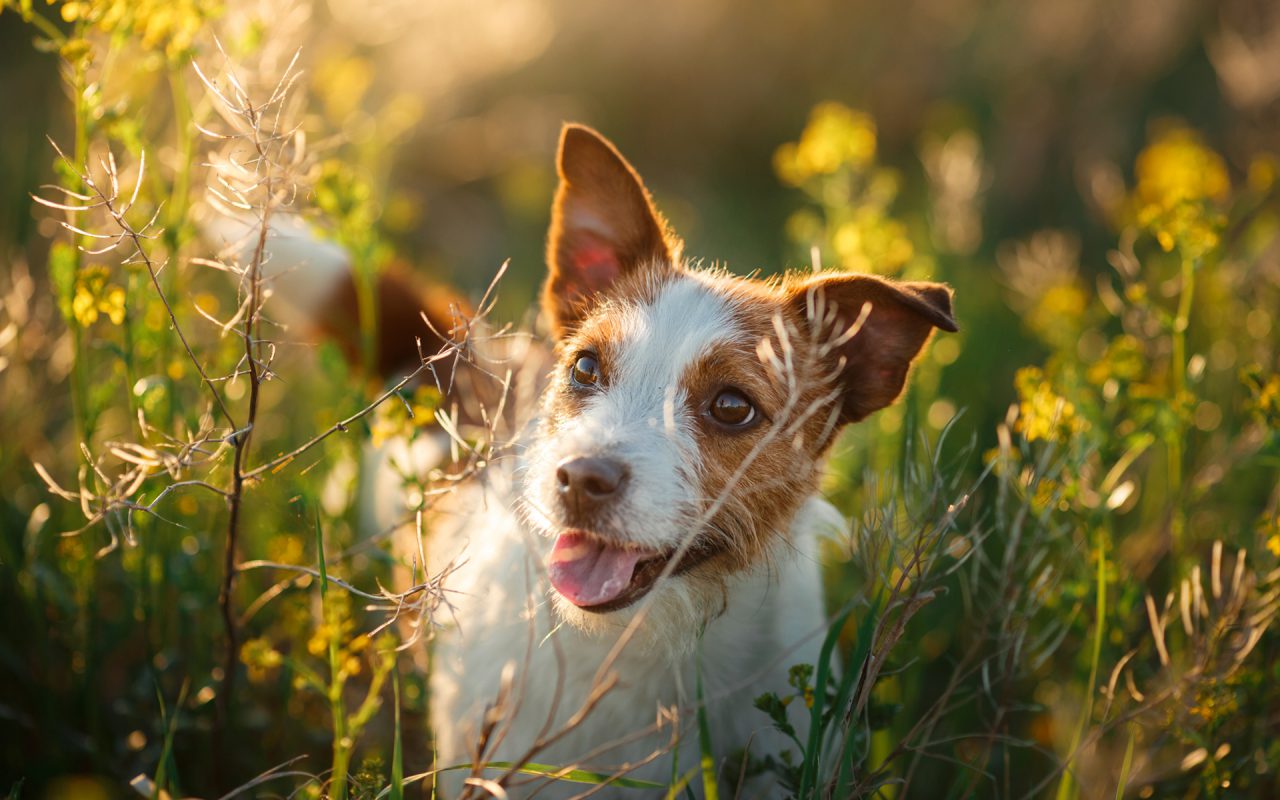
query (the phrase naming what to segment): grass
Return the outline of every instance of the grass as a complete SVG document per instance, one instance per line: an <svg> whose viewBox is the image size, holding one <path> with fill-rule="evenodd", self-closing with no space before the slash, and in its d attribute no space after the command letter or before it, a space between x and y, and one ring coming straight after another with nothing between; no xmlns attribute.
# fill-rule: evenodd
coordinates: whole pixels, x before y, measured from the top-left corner
<svg viewBox="0 0 1280 800"><path fill-rule="evenodd" d="M796 798L933 796L942 785L955 797L1273 797L1280 752L1269 720L1280 699L1271 666L1280 652L1271 623L1280 603L1280 377L1274 328L1280 295L1268 260L1280 213L1275 181L1242 180L1202 135L1181 126L1154 129L1133 169L1105 270L1087 271L1057 233L1000 248L1000 289L980 281L931 225L931 183L881 162L874 119L836 104L822 104L796 141L779 150L779 172L800 206L788 226L796 252L838 269L870 264L899 278L946 278L956 283L966 337L954 351L940 341L916 369L908 398L845 436L833 454L825 491L848 516L851 532L827 548L830 622L817 665L795 665L791 695L760 697L761 723L775 722L795 748L715 763L715 731L698 681L694 727L699 763L673 766L667 796L730 796L732 774L774 773ZM155 797L267 791L347 798L415 796L443 770L468 771L477 793L525 775L626 794L656 788L635 778L537 761L435 765L424 726L429 691L409 652L441 606L441 576L391 550L389 534L363 531L355 497L362 442L377 433L413 437L431 432L431 397L408 395L428 364L386 387L370 389L328 344L301 351L274 322L260 246L272 212L306 211L358 256L364 291L393 251L378 223L389 189L349 146L301 150L293 133L310 108L306 77L232 64L291 64L290 43L144 43L138 18L109 31L91 14L65 26L8 1L63 62L73 143L54 163L53 188L30 187L50 224L44 260L13 265L1 290L14 327L0 323L0 362L13 396L2 412L7 429L47 440L30 454L3 450L3 600L19 621L0 636L0 663L11 679L0 712L7 721L0 791L55 796L79 774ZM257 243L243 259L211 251L188 216L211 202L258 214ZM988 366L1000 356L966 298L982 297L1019 321L1014 337L1037 347L1034 362ZM469 477L495 456L492 432L464 430L442 417ZM808 705L808 731L787 729L791 703ZM185 10L203 30L219 25L199 4ZM367 350L378 320L364 313L360 338ZM319 211L301 206L320 175ZM129 87L164 86L144 103ZM957 396L976 398L964 415L952 414Z"/></svg>

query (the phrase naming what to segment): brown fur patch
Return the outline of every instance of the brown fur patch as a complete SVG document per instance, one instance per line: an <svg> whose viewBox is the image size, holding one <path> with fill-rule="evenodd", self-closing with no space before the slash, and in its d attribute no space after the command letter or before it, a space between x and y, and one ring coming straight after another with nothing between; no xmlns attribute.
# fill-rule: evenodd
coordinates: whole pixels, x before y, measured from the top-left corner
<svg viewBox="0 0 1280 800"><path fill-rule="evenodd" d="M377 276L374 297L377 325L372 364L364 364L367 371L383 379L415 369L419 363L419 339L422 355L429 356L443 350L455 324L455 313L469 314L468 306L454 293L442 287L429 285L413 277L407 269L394 266ZM356 283L348 272L335 287L316 315L316 326L336 342L352 364L363 364L364 358L361 336L361 318ZM430 326L423 319L424 313L430 321Z"/></svg>

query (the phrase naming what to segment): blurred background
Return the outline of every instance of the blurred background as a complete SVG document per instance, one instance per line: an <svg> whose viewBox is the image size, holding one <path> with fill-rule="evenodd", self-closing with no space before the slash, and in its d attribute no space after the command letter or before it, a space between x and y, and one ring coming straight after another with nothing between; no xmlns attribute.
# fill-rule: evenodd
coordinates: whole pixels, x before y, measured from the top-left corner
<svg viewBox="0 0 1280 800"><path fill-rule="evenodd" d="M136 284L111 270L60 287L49 266L63 231L30 196L65 178L45 136L83 153L147 153L155 177L143 197L170 224L157 245L184 271L202 252L197 231L210 144L191 131L218 118L191 66L192 57L211 74L234 61L251 87L270 87L299 52L298 114L314 158L300 202L318 227L379 269L396 261L475 300L508 258L496 318L525 322L540 283L560 123L587 122L612 139L638 169L693 257L743 273L809 267L815 246L823 265L952 283L962 334L937 342L918 372L919 389L839 450L829 488L845 510L857 514L863 470L889 467L917 430L932 438L962 411L947 447L958 474L978 475L1014 405L1024 414L1014 431L1029 441L1094 431L1068 472L1093 486L1120 459L1158 474L1109 510L1126 513L1101 550L1122 559L1110 580L1141 628L1141 589L1118 585L1128 576L1176 586L1175 566L1196 560L1218 534L1267 557L1275 518L1275 459L1236 475L1223 465L1270 452L1280 281L1274 184L1280 143L1280 5L1270 0L803 0L788 2L569 0L35 1L7 0L0 12L0 463L0 601L15 612L0 625L0 792L24 777L31 796L116 796L131 776L171 761L191 793L224 784L205 756L217 670L220 502L185 500L172 514L193 525L184 533L147 520L156 545L93 557L108 537L57 538L85 523L76 504L52 499L33 461L68 486L84 476L77 438L98 450L130 430L137 408L196 430L198 411L183 411L171 349L146 343L165 327ZM264 457L351 409L368 388L325 346L282 351L276 369L296 381L268 398ZM1072 607L1060 675L1017 679L1042 708L1018 729L1050 750L1066 750L1082 700L1091 606ZM325 752L325 732L280 731L282 713L322 715L324 705L298 699L284 680L243 700L242 719L262 740L262 752L240 754L230 772L244 779L299 751ZM291 500L306 491L290 483L260 493L245 552L305 560L313 542ZM1181 351L1165 324L1178 315L1179 261L1217 268L1199 293L1182 365L1200 395L1185 401L1187 375L1159 366ZM293 611L266 612L249 625L277 649L322 614L303 597ZM1070 528L1083 578L1063 596L1088 598L1094 516L1082 513ZM1197 476L1217 464L1195 495L1202 507L1177 510L1184 470L1165 476L1171 458ZM336 542L356 541L356 512L336 500L324 508ZM334 444L334 469L312 478L351 481L359 445ZM167 711L182 688L191 734L166 743ZM920 631L926 662L944 667L957 642ZM1235 754L1276 767L1265 746L1274 717ZM1133 444L1142 432L1188 444L1158 457ZM196 275L182 297L220 297L225 312L235 301ZM1127 397L1169 396L1154 412L1114 412ZM1126 377L1112 368L1131 339L1141 368ZM923 624L942 633L965 615L957 606ZM367 553L350 574L374 577L386 564ZM1067 514L1091 488L1078 486L1053 508ZM407 689L408 714L426 704L420 687ZM1242 389L1238 372L1256 366L1256 391ZM78 363L87 370L80 402L71 386ZM1122 748L1095 763L1100 775L1113 770ZM272 583L246 584L242 607ZM920 680L885 691L902 700ZM1031 416L1053 417L1037 438ZM1124 304L1152 304L1139 321ZM385 731L369 734L386 759ZM1277 708L1258 696L1259 719Z"/></svg>

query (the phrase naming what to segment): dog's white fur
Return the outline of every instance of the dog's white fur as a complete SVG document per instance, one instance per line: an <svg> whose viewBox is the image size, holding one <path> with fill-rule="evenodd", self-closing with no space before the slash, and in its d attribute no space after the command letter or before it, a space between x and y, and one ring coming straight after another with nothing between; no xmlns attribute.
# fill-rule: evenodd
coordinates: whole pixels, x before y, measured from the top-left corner
<svg viewBox="0 0 1280 800"><path fill-rule="evenodd" d="M771 567L733 577L724 598L700 598L676 585L653 591L650 618L616 660L610 678L614 686L579 725L534 757L537 762L558 765L584 765L606 773L643 763L625 774L666 784L673 777L673 757L680 773L697 767L700 758L695 723L698 668L718 762L747 746L757 755L776 753L786 745L752 701L766 690L787 694L787 669L795 663L815 663L824 621L818 553L819 538L837 532L844 522L836 510L816 495L804 505L792 524L790 548ZM593 619L564 601L547 583L542 565L551 541L528 527L512 509L518 477L506 472L458 495L458 505L485 508L431 533L433 563L465 559L447 583L457 622L436 635L431 664L431 716L440 765L470 764L487 706L509 685L511 715L499 724L502 740L484 755L490 762L522 759L535 741L565 727L583 707L599 677L597 673L633 617L635 608ZM571 784L545 787L538 797L571 797L591 787ZM447 796L457 796L462 775L448 772L440 777ZM795 702L792 723L804 731L805 707ZM587 625L565 624L566 607ZM646 796L643 792L614 790L604 796ZM677 748L665 753L674 733L681 735ZM761 784L751 791L772 796Z"/></svg>

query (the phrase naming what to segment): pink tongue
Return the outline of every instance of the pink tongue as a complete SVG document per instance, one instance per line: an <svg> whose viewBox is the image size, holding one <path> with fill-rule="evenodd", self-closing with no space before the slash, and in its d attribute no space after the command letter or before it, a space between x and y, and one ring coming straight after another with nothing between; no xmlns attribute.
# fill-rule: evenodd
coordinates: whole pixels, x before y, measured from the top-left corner
<svg viewBox="0 0 1280 800"><path fill-rule="evenodd" d="M549 577L556 590L575 605L586 607L607 603L623 594L630 584L636 564L643 554L638 550L608 546L599 540L582 533L568 532L558 536L548 561Z"/></svg>

